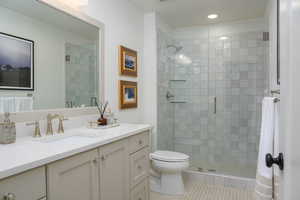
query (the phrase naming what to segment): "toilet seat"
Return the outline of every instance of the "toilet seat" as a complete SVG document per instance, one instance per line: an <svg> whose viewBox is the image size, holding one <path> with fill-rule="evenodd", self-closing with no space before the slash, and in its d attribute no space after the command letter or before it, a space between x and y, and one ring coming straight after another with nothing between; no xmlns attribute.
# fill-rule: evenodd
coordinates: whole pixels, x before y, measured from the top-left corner
<svg viewBox="0 0 300 200"><path fill-rule="evenodd" d="M177 152L167 151L157 151L155 152L150 154L150 158L154 160L164 161L165 162L184 162L189 160L189 156L185 154Z"/></svg>

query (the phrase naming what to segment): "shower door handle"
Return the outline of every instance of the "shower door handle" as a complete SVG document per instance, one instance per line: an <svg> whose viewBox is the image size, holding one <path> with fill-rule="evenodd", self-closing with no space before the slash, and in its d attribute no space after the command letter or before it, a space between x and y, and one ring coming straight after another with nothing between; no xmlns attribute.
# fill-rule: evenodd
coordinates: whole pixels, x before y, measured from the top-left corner
<svg viewBox="0 0 300 200"><path fill-rule="evenodd" d="M214 114L217 114L217 97L214 97Z"/></svg>

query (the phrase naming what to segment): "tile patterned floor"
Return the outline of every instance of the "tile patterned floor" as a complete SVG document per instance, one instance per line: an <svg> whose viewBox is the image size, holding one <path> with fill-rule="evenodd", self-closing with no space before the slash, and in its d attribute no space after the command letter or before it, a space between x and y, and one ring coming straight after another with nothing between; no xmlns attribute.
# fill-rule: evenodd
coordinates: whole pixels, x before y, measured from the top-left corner
<svg viewBox="0 0 300 200"><path fill-rule="evenodd" d="M150 200L253 200L253 191L227 187L215 185L211 185L199 183L190 183L186 185L186 192L187 193L182 196L178 197L162 195L157 193L151 192L150 196Z"/></svg>

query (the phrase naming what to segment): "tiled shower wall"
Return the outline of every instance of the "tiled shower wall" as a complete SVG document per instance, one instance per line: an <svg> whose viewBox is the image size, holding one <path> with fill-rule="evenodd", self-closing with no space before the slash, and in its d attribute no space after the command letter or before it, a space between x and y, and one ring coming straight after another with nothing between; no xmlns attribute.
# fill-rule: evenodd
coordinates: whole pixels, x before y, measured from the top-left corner
<svg viewBox="0 0 300 200"><path fill-rule="evenodd" d="M157 124L158 131L157 142L159 149L168 150L174 150L174 140L173 142L174 134L174 109L172 104L167 101L166 95L169 90L170 92L169 86L169 82L172 78L174 73L174 67L175 63L172 58L172 54L167 47L170 43L171 44L175 43L170 34L164 32L160 30L158 30L158 72L158 94L158 126Z"/></svg>
<svg viewBox="0 0 300 200"><path fill-rule="evenodd" d="M183 50L177 54L174 58L184 55L191 59L192 63L183 63L178 59L174 59L174 63L170 62L160 65L159 81L161 85L159 97L159 107L158 144L160 149L167 149L182 152L191 156L191 164L193 169L201 168L205 170L211 169L223 174L246 177L255 177L258 150L261 115L261 104L264 93L267 88L267 57L268 42L263 41L263 31L254 31L226 34L227 40L220 40L220 36L213 36L208 29L199 32L191 30L174 33L174 44L182 46ZM175 100L185 101L187 103L167 103L165 96L165 90L171 91L175 96ZM216 98L216 114L214 103ZM169 66L173 65L174 72ZM182 80L178 81L166 81L171 80Z"/></svg>
<svg viewBox="0 0 300 200"><path fill-rule="evenodd" d="M98 71L96 59L96 45L77 45L66 43L66 54L69 58L69 60L66 60L66 75L65 79L66 83L66 101L73 101L77 107L83 105L89 106L90 104L91 97L98 97Z"/></svg>

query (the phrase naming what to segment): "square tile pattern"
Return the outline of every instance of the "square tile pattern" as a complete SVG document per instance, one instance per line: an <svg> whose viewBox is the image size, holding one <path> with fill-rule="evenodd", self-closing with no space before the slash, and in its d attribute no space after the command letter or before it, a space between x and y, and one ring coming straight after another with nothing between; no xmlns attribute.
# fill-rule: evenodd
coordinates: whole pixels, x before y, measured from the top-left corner
<svg viewBox="0 0 300 200"><path fill-rule="evenodd" d="M65 72L66 96L66 101L70 101L74 102L76 106L84 105L89 106L91 97L98 97L98 74L96 50L96 45L77 45L66 43L66 55L69 56L69 60L66 60Z"/></svg>
<svg viewBox="0 0 300 200"><path fill-rule="evenodd" d="M220 173L238 176L255 178L258 151L261 116L261 104L264 94L268 87L267 59L269 43L262 40L263 31L233 33L228 36L228 40L222 41L217 37L207 35L207 37L199 36L191 31L177 33L175 37L162 31L158 31L158 121L158 148L162 150L178 151L190 155L193 168L213 169ZM186 101L186 103L170 104L165 97L168 90L175 95L175 100ZM175 58L179 54L183 54L193 61L189 64L177 62ZM184 47L181 51L175 55L167 47L169 43ZM175 79L186 81L169 81ZM215 111L215 97L216 99L216 114Z"/></svg>

